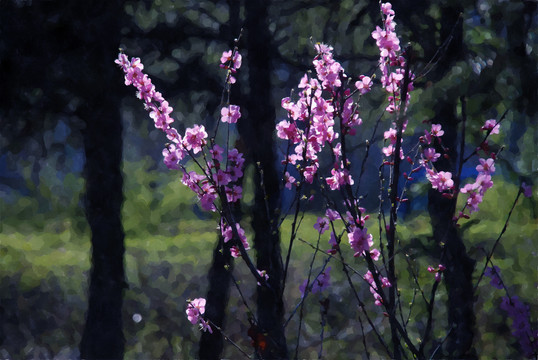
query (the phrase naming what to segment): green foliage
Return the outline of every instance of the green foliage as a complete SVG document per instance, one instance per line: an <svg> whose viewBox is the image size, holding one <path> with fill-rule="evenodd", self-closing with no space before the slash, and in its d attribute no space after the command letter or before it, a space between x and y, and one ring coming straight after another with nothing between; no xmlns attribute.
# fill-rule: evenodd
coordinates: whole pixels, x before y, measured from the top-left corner
<svg viewBox="0 0 538 360"><path fill-rule="evenodd" d="M123 214L126 237L126 271L129 288L125 291L124 321L127 343L126 358L158 358L167 353L183 359L196 355L197 330L189 324L184 313L185 300L205 293L207 272L217 237L215 221L195 216L192 209L197 206L195 200L180 182L177 172L151 171L155 164L147 157L138 162L125 162L123 169L126 176ZM13 332L27 343L43 346L53 353L76 346L81 335L85 312L90 247L88 228L78 229L74 224L85 222L80 212L48 213L30 217L38 208L37 199L21 197L10 209L11 216L3 216L3 228L0 237L1 303L19 302L19 307L4 307L20 323L36 321L36 328L21 334L14 325L3 325L5 330ZM311 294L306 300L304 336L301 341L301 357L316 354L319 349L320 300L328 295L330 304L325 331L324 353L346 358L355 350L360 351L362 345L355 340L360 328L358 317L359 309L341 270L342 264L335 259L330 261L332 284L331 291L326 294ZM433 283L433 275L426 271L427 265L437 266L438 251L430 239L431 229L428 216L421 212L406 216L398 228L400 248L398 255L400 296L404 309L409 309L414 324L409 333L418 338L426 322L426 312L419 294L413 290L415 272L427 298ZM536 248L532 241L538 237L537 205L533 199L520 198L506 232L493 258L511 292L530 302L533 315L538 311L532 301L535 289L532 284L538 276L538 271L528 264L536 263ZM463 235L469 251L477 261L475 280L483 266L485 251L489 251L502 228L510 206L518 190L517 186L504 182L498 176L495 185L487 194L481 211L472 217L473 227L462 223ZM505 314L497 309L503 291L493 289L484 278L478 290L477 311L478 336L476 346L480 353L502 357L515 356ZM300 296L299 286L307 276L313 250L306 242L315 246L319 235L313 227L318 215L306 213L302 221L302 228L295 243L285 299L288 309L293 309ZM375 314L381 330L388 328L388 321L381 313L381 309L370 304L370 292L361 277L366 270L361 261L354 261L344 234L342 245L344 256L356 272L350 275L371 314ZM246 310L238 297L236 289L232 289L232 297L229 308L231 314L238 314L238 319L228 319L227 331L230 337L248 349L249 343L241 316ZM252 306L254 299L253 284L248 272L239 264L234 272ZM443 313L446 290L441 284L436 297L436 308ZM444 337L445 318L440 316L435 323L434 337ZM295 317L288 326L289 343L294 345L298 323ZM288 217L282 227L282 239L290 238L291 221ZM325 257L320 251L312 269L320 271ZM327 233L323 235L319 246L324 253L329 248ZM14 357L23 350L14 344L6 350ZM372 216L367 224L375 236L376 216ZM375 342L374 333L366 326L366 337L371 343ZM230 346L224 355L228 357L238 356ZM286 255L288 243L284 239L281 251ZM134 314L140 314L143 319L138 323L133 320ZM29 221L20 223L21 213ZM43 308L42 312L34 311L36 307Z"/></svg>

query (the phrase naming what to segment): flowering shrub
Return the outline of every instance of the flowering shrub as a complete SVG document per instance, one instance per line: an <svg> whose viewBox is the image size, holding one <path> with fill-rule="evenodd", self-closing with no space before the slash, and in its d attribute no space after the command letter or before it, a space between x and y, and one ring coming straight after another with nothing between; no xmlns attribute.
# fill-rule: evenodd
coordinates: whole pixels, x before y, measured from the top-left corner
<svg viewBox="0 0 538 360"><path fill-rule="evenodd" d="M409 335L399 302L395 258L397 211L401 203L406 202L405 194L407 185L416 179L422 170L433 188L450 200L463 193L468 197L463 208L454 219L454 223L478 211L487 190L493 186L492 176L498 154L489 150L488 136L499 133L500 120L488 119L482 128L485 133L484 139L466 160L481 153L475 181L459 187L460 174L437 170L435 164L444 154L436 151L444 148L442 140L444 133L441 124L432 124L412 147L402 139L409 123L406 114L411 97L414 77L396 32L395 14L390 3L382 3L383 28L378 26L371 34L379 49L379 83L375 81L377 74L364 74L353 80L336 59L330 45L315 43L314 72L305 74L298 85L297 98L285 97L280 104L287 112L287 118L276 124L276 136L287 144L287 151L282 160L282 187L294 192L297 217L306 184L318 187L325 200L325 216L319 217L314 227L319 234L314 256L320 250L319 241L326 231L329 235L329 249L323 252L326 257L323 268L313 277L311 264L308 277L299 287L302 296L299 301L301 320L305 298L310 294L322 293L330 287L330 261L336 258L340 261L365 317L390 357L394 355L377 330L358 295L349 273L353 269L346 260L347 250L340 242L346 233L351 254L362 262L365 270L360 274L373 298L373 302L384 310L384 315L389 318L393 341L402 341L414 357L426 357L424 345L429 335L435 294L447 265L429 266L426 270L435 275L429 302L421 290L429 316L428 323L423 333L423 341L416 343ZM116 62L125 72L125 84L136 87L138 98L142 100L157 129L163 130L169 142L162 151L165 166L182 172L182 182L195 193L203 209L218 214L220 231L225 243L230 243L230 256L243 259L259 286L268 286L269 273L254 266L249 254L250 246L244 230L234 217L229 204L241 201L243 191L241 185L245 161L242 153L228 144L217 144L203 125L195 125L181 134L171 126L173 120L170 116L173 110L151 82L138 58L129 59L121 52ZM360 112L360 100L380 83L387 95L386 113L392 120L391 127L384 132L383 161L380 167L380 200L390 202L390 219L387 224L382 203L379 212L379 237L374 237L365 224L369 217L360 203L360 183L364 170L364 165L357 176L354 157L350 153L350 143L363 124ZM514 336L529 338L521 345L528 357L536 353L536 336L522 319L529 314L515 296L501 305L514 319ZM220 67L226 71L226 90L237 81L234 75L241 68L242 58L237 48L222 53ZM210 320L204 318L206 299L198 298L188 302L186 310L188 320L193 324L199 324L202 330L212 332ZM240 107L226 102L220 109L220 120L226 127L243 120ZM498 269L487 268L484 275L492 277L492 286L499 288ZM400 172L406 163L401 161L405 159L410 167L409 174ZM187 170L185 163L192 160L196 170ZM294 228L290 242L290 252L296 233ZM399 187L400 176L406 181ZM413 274L419 290L418 276ZM285 272L289 264L286 260Z"/></svg>

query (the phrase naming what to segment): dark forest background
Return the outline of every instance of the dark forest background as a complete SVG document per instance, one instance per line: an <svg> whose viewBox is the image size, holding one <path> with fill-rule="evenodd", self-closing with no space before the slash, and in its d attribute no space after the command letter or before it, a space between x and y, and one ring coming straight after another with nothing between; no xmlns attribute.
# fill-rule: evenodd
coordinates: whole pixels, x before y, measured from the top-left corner
<svg viewBox="0 0 538 360"><path fill-rule="evenodd" d="M178 182L178 173L168 171L160 159L164 141L130 88L123 86L123 73L113 64L120 47L130 56L140 56L147 72L173 107L178 131L201 121L211 127L218 120L224 79L217 61L241 33L238 45L245 62L232 95L248 122L233 139L248 152L244 213L247 221L257 210L257 172L252 164L259 160L277 173L282 150L260 132L286 116L279 99L289 95L309 66L314 55L313 42L330 43L347 73L354 77L374 71L379 56L371 32L380 21L379 6L375 1L278 0L268 1L23 1L0 0L0 358L49 358L98 357L153 358L189 358L197 355L199 334L185 319L185 299L205 296L216 237L214 219L202 211L190 193ZM432 58L435 66L417 82L410 108L411 128L429 120L448 128L461 114L461 96L467 100L468 152L481 140L479 129L485 120L507 114L495 143L505 146L496 165L495 188L488 194L480 213L462 227L468 256L483 263L485 252L499 233L521 182L537 182L538 98L538 13L536 1L419 1L393 1L399 37L413 45L416 73L422 73ZM536 322L538 210L535 197L521 200L495 258L512 290L531 305L532 320ZM488 284L483 282L484 290L475 302L476 332L473 345L480 357L518 357L519 350L505 317L498 309L501 293L493 297ZM417 263L429 264L433 231L428 210L428 187L424 183L411 186L410 205L402 209L401 238L418 248ZM334 305L327 347L338 358L356 358L362 344L353 340L353 311L345 306ZM244 310L232 290L228 311L238 318L226 322L227 333L248 349L248 320L240 318ZM371 175L364 192L368 211L376 211L378 155L373 155L367 165ZM374 123L385 95L376 90L364 102L361 111L365 130ZM298 247L288 284L301 284L310 249ZM304 357L317 357L316 332L304 340ZM321 203L313 203L304 223L312 224L321 210ZM288 285L285 299L289 308L299 293L298 286ZM331 298L340 304L348 295L342 284ZM463 170L463 178L474 176L474 164ZM237 276L251 282L238 262ZM225 347L223 356L236 357L233 347ZM254 220L250 233L263 233ZM284 245L289 232L284 226L281 236ZM284 191L279 197L285 204L289 199ZM370 138L367 130L358 141ZM316 316L306 320L316 325ZM359 158L366 150L357 148ZM381 147L382 137L374 145Z"/></svg>

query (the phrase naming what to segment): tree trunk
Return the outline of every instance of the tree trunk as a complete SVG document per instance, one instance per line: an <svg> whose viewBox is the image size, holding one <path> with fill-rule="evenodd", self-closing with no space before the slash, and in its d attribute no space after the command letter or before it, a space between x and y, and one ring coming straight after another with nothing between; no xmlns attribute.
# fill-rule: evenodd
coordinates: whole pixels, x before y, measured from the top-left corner
<svg viewBox="0 0 538 360"><path fill-rule="evenodd" d="M247 107L248 117L239 128L242 137L246 143L257 171L255 171L255 204L252 212L254 236L254 244L257 254L257 269L268 271L270 288L258 286L257 301L257 310L259 331L267 334L266 341L257 348L262 358L275 359L288 357L283 324L284 309L282 298L283 267L280 248L280 238L278 230L274 226L277 216L276 211L280 197L278 176L275 166L273 136L275 125L275 111L271 96L271 38L268 28L268 8L271 1L263 0L249 0L245 2L249 80L250 91Z"/></svg>
<svg viewBox="0 0 538 360"><path fill-rule="evenodd" d="M121 77L113 63L117 55L120 38L118 18L122 12L121 1L102 1L89 3L85 2L72 3L69 10L74 20L74 31L80 38L80 76L79 91L84 103L78 110L78 114L86 123L84 134L84 146L86 161L84 170L86 179L85 209L91 232L92 254L92 265L89 292L89 302L85 326L80 347L81 357L85 359L122 359L124 354L124 338L122 328L122 301L125 279L123 258L124 254L124 234L121 221L121 207L123 202L121 165L122 155L122 127L119 109L119 100Z"/></svg>
<svg viewBox="0 0 538 360"><path fill-rule="evenodd" d="M223 248L225 245L221 236L213 254L213 262L208 275L209 281L209 289L206 298L206 308L205 316L215 324L223 329L225 319L226 309L229 298L231 278L231 271L233 271L233 260L230 254L229 247ZM220 359L224 344L223 335L219 330L213 328L213 333L207 332L202 333L199 345L199 358L204 360L207 359Z"/></svg>
<svg viewBox="0 0 538 360"><path fill-rule="evenodd" d="M441 263L447 267L444 276L448 294L448 324L451 329L448 337L445 356L452 358L475 358L476 356L472 349L475 319L473 308L473 289L472 276L474 269L475 261L467 255L465 246L459 233L453 221L457 198L451 199L444 198L437 190L430 189L428 196L428 209L432 223L433 235L436 242L444 247ZM448 158L440 158L436 164L436 170L457 173L458 149L458 120L456 114L456 106L460 95L457 91L453 91L454 97L447 95L438 99L435 108L436 118L432 121L442 125L444 132L442 139L444 147L448 149ZM463 59L463 31L462 22L457 20L463 10L462 5L455 4L442 7L441 37L443 41L449 37L457 23L453 38L444 56L440 61L433 77L437 81L445 76L455 62ZM438 147L437 152L443 151ZM455 180L456 185L460 182Z"/></svg>

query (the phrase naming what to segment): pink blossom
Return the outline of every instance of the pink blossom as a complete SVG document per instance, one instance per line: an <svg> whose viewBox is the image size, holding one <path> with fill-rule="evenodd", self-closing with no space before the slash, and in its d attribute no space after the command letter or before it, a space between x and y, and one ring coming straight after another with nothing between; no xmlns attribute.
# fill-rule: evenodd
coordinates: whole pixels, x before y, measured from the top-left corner
<svg viewBox="0 0 538 360"><path fill-rule="evenodd" d="M296 179L287 172L285 174L285 187L290 190L291 190L293 184L295 183Z"/></svg>
<svg viewBox="0 0 538 360"><path fill-rule="evenodd" d="M349 242L351 247L355 252L354 256L356 257L364 254L364 252L368 252L370 248L373 244L373 236L367 232L366 228L362 228L355 227L348 235Z"/></svg>
<svg viewBox="0 0 538 360"><path fill-rule="evenodd" d="M440 264L439 264L437 268L433 268L432 266L428 266L427 270L429 271L427 272L434 273L435 275L435 280L436 282L440 282L442 273L446 268L444 265Z"/></svg>
<svg viewBox="0 0 538 360"><path fill-rule="evenodd" d="M234 184L232 188L226 187L225 189L228 202L236 202L242 198L242 188L239 186L235 185Z"/></svg>
<svg viewBox="0 0 538 360"><path fill-rule="evenodd" d="M217 200L218 196L215 190L213 188L212 191L209 191L205 192L198 196L202 209L206 211L210 211L215 212L216 210L214 203Z"/></svg>
<svg viewBox="0 0 538 360"><path fill-rule="evenodd" d="M468 193L467 205L468 205L470 209L470 214L479 210L478 206L482 201L484 196L480 194L473 191Z"/></svg>
<svg viewBox="0 0 538 360"><path fill-rule="evenodd" d="M188 302L186 312L188 319L192 324L196 324L200 321L201 317L201 315L205 313L206 298L197 298L193 300Z"/></svg>
<svg viewBox="0 0 538 360"><path fill-rule="evenodd" d="M340 214L335 210L328 208L326 211L325 215L329 218L330 221L334 221L340 219Z"/></svg>
<svg viewBox="0 0 538 360"><path fill-rule="evenodd" d="M428 179L430 180L433 189L437 189L440 192L447 190L451 190L453 188L454 184L453 180L452 179L452 172L447 172L441 171L437 173L432 172L432 174L428 173Z"/></svg>
<svg viewBox="0 0 538 360"><path fill-rule="evenodd" d="M224 52L223 53L220 59L221 65L221 67L225 68L229 68L225 65L230 61L232 62L231 69L231 70L235 71L241 67L242 61L242 56L238 53L240 52L236 51L229 50Z"/></svg>
<svg viewBox="0 0 538 360"><path fill-rule="evenodd" d="M138 90L136 94L138 99L142 100L147 104L151 103L152 99L154 99L155 91L155 87L152 83L150 77L149 79L148 75L144 74L142 78L143 79L139 79L139 82L137 86L136 86Z"/></svg>
<svg viewBox="0 0 538 360"><path fill-rule="evenodd" d="M304 168L303 176L304 174L305 181L311 184L317 171L317 166L315 165L309 165Z"/></svg>
<svg viewBox="0 0 538 360"><path fill-rule="evenodd" d="M381 253L380 252L379 250L374 248L370 250L370 255L373 261L378 261L379 258Z"/></svg>
<svg viewBox="0 0 538 360"><path fill-rule="evenodd" d="M359 76L359 81L355 82L355 85L361 94L365 94L371 90L372 83L372 79L370 77L363 75Z"/></svg>
<svg viewBox="0 0 538 360"><path fill-rule="evenodd" d="M499 125L495 119L489 119L491 120L487 120L483 126L482 125L481 130L490 131L490 134L499 134L500 124Z"/></svg>
<svg viewBox="0 0 538 360"><path fill-rule="evenodd" d="M425 134L422 138L421 136L421 141L429 145L432 143L432 136L429 132L425 130L424 132Z"/></svg>
<svg viewBox="0 0 538 360"><path fill-rule="evenodd" d="M277 135L280 139L297 141L299 139L297 129L294 123L290 123L290 122L286 120L283 120L277 124L276 127L277 131Z"/></svg>
<svg viewBox="0 0 538 360"><path fill-rule="evenodd" d="M200 330L205 332L208 331L212 334L213 332L212 328L210 327L209 322L208 322L202 318L200 318Z"/></svg>
<svg viewBox="0 0 538 360"><path fill-rule="evenodd" d="M318 217L317 221L314 225L314 228L321 234L322 234L327 230L329 229L329 222L327 218L323 217Z"/></svg>
<svg viewBox="0 0 538 360"><path fill-rule="evenodd" d="M210 151L210 152L212 159L217 161L222 162L223 158L222 155L224 151L224 149L217 144L215 144L211 150Z"/></svg>
<svg viewBox="0 0 538 360"><path fill-rule="evenodd" d="M397 137L397 133L396 129L392 128L390 128L390 129L384 132L384 139L386 140L390 139L391 144L395 144L396 142Z"/></svg>
<svg viewBox="0 0 538 360"><path fill-rule="evenodd" d="M468 193L469 193L477 189L478 185L474 183L472 184L466 184L462 189L461 187L460 192L465 194Z"/></svg>
<svg viewBox="0 0 538 360"><path fill-rule="evenodd" d="M384 15L393 15L395 14L391 7L392 7L391 3L389 2L385 3L382 3L381 6L382 11Z"/></svg>
<svg viewBox="0 0 538 360"><path fill-rule="evenodd" d="M390 157L394 152L394 147L391 143L389 146L381 148L383 153L386 157Z"/></svg>
<svg viewBox="0 0 538 360"><path fill-rule="evenodd" d="M138 85L143 76L142 70L144 69L144 65L141 62L140 58L132 58L129 65L123 68L125 72L125 85L133 85L138 88ZM121 54L118 60L123 61Z"/></svg>
<svg viewBox="0 0 538 360"><path fill-rule="evenodd" d="M444 133L440 124L432 124L431 135L435 137L441 137Z"/></svg>
<svg viewBox="0 0 538 360"><path fill-rule="evenodd" d="M441 155L440 153L436 153L435 149L433 148L428 148L424 150L424 158L429 161L434 162L436 162Z"/></svg>
<svg viewBox="0 0 538 360"><path fill-rule="evenodd" d="M479 159L480 165L476 166L476 170L480 173L490 174L495 172L494 160L492 158L488 158L487 160L481 158Z"/></svg>
<svg viewBox="0 0 538 360"><path fill-rule="evenodd" d="M257 270L257 271L261 278L265 279L266 282L269 278L269 275L268 275L266 270ZM257 284L258 286L262 286L261 285L258 281Z"/></svg>
<svg viewBox="0 0 538 360"><path fill-rule="evenodd" d="M489 174L484 173L480 173L477 177L475 184L476 184L477 189L479 189L480 193L483 194L490 188L494 185Z"/></svg>
<svg viewBox="0 0 538 360"><path fill-rule="evenodd" d="M246 239L244 228L243 230L237 222L236 225L237 232L243 245L246 251L250 249L250 247L247 238ZM223 238L225 243L233 239L233 232L231 226L222 226L221 224L221 229ZM241 256L241 252L237 246L232 246L231 253L234 258Z"/></svg>
<svg viewBox="0 0 538 360"><path fill-rule="evenodd" d="M333 190L340 189L340 187L346 184L353 185L354 181L349 173L350 172L346 169L338 169L332 168L331 173L333 176L326 178L326 181L332 191Z"/></svg>
<svg viewBox="0 0 538 360"><path fill-rule="evenodd" d="M183 146L188 150L192 150L194 154L198 153L198 152L202 151L202 147L206 145L207 141L205 140L208 135L205 130L205 126L194 125L194 128L187 128L183 140Z"/></svg>
<svg viewBox="0 0 538 360"><path fill-rule="evenodd" d="M369 283L370 287L369 289L375 300L375 305L380 306L384 303L383 302L382 297L378 291L378 290L374 277L370 271L368 270L366 274L364 275L364 279ZM392 286L389 280L385 277L380 276L379 280L380 280L382 287L390 287Z"/></svg>
<svg viewBox="0 0 538 360"><path fill-rule="evenodd" d="M130 64L130 63L127 56L125 54L120 52L118 56L118 59L115 60L115 63L119 65L125 72L126 70Z"/></svg>
<svg viewBox="0 0 538 360"><path fill-rule="evenodd" d="M236 123L239 118L241 117L240 108L239 106L235 105L230 105L227 107L223 107L221 110L221 121L225 123Z"/></svg>
<svg viewBox="0 0 538 360"><path fill-rule="evenodd" d="M179 169L179 161L180 161L184 158L185 154L184 150L181 148L177 148L175 144L169 144L162 152L164 160L165 165L170 169Z"/></svg>
<svg viewBox="0 0 538 360"><path fill-rule="evenodd" d="M182 139L178 132L175 128L169 127L171 128L169 128L165 130L167 138L171 141L176 144L180 144L182 141Z"/></svg>
<svg viewBox="0 0 538 360"><path fill-rule="evenodd" d="M231 178L229 174L226 172L220 169L215 172L217 173L213 173L213 181L214 179L216 185L219 186L223 186L228 184L231 182Z"/></svg>
<svg viewBox="0 0 538 360"><path fill-rule="evenodd" d="M329 244L333 250L338 248L338 244L336 236L334 232L331 232L329 242Z"/></svg>

